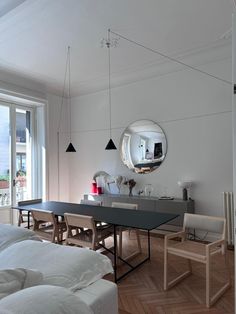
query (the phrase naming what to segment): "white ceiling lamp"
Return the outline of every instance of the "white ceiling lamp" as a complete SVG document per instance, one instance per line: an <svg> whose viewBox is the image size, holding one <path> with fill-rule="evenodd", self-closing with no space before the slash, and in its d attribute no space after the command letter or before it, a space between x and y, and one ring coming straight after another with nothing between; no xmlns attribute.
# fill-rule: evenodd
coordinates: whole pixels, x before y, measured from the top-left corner
<svg viewBox="0 0 236 314"><path fill-rule="evenodd" d="M111 44L110 33L110 29L108 29L108 37L105 43L107 48L108 48L108 84L109 102L109 119L110 123L109 127L110 133L110 139L108 143L105 148L105 150L117 150L117 149L112 139L111 130L111 59L110 52Z"/></svg>
<svg viewBox="0 0 236 314"><path fill-rule="evenodd" d="M63 106L63 101L65 97L66 84L67 78L67 70L68 72L68 92L69 110L69 144L66 150L66 152L76 152L76 151L72 143L71 136L71 95L70 88L71 86L70 81L71 77L70 72L70 46L68 46L67 56L65 73L64 80L63 92L62 99L62 104Z"/></svg>

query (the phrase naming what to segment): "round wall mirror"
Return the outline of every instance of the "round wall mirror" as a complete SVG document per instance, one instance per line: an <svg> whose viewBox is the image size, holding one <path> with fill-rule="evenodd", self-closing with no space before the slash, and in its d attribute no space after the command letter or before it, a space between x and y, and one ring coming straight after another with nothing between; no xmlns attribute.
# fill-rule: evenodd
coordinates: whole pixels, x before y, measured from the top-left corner
<svg viewBox="0 0 236 314"><path fill-rule="evenodd" d="M136 173L142 174L149 173L159 168L163 161L166 155L167 151L167 142L166 137L161 127L156 123L150 120L139 120L134 122L127 127L121 137L120 146L121 159L126 166L131 170Z"/></svg>

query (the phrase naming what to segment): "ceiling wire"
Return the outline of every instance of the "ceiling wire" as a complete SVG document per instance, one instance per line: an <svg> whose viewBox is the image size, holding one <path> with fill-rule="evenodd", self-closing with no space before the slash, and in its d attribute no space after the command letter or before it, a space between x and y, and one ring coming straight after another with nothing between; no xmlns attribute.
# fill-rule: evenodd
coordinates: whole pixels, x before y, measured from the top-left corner
<svg viewBox="0 0 236 314"><path fill-rule="evenodd" d="M109 97L109 112L110 128L110 139L111 137L111 56L110 49L111 45L110 32L111 32L109 28L108 30L108 38L106 43L108 50L108 70L109 76L108 81Z"/></svg>
<svg viewBox="0 0 236 314"><path fill-rule="evenodd" d="M70 46L68 46L68 89L69 105L69 119L70 139L70 143L71 141L71 72L70 74L71 70L70 55Z"/></svg>
<svg viewBox="0 0 236 314"><path fill-rule="evenodd" d="M59 133L59 130L61 122L62 111L63 103L65 98L66 82L67 74L69 59L69 48L68 46L67 55L66 61L65 72L64 76L63 89L62 98L61 100L60 111L58 125L58 129L57 129Z"/></svg>
<svg viewBox="0 0 236 314"><path fill-rule="evenodd" d="M212 78L216 79L225 83L228 84L232 85L232 82L214 75L207 72L199 69L195 67L185 63L179 60L169 56L155 49L148 47L143 44L139 42L137 42L122 35L111 30L110 29L110 33L114 34L114 35L119 37L129 42L145 49L171 61L179 64L186 67L196 71L200 73L208 76ZM234 0L235 8L236 6L236 0Z"/></svg>

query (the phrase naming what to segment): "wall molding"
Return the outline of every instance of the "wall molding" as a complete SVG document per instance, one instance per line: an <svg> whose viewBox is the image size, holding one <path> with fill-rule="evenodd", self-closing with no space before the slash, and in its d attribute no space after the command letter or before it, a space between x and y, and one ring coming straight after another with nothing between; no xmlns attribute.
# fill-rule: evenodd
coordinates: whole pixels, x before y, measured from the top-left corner
<svg viewBox="0 0 236 314"><path fill-rule="evenodd" d="M197 115L173 119L167 120L160 120L155 122L159 124L161 125L164 124L167 124L182 121L190 120L199 119L207 117L211 117L216 116L227 114L232 114L232 110L226 110L228 111L217 112L201 114L202 115ZM110 128L101 128L99 129L93 129L81 130L75 131L71 130L71 134L78 134L94 132L107 132L109 129ZM114 130L124 130L128 127L126 126L120 126L118 127L112 127L111 129ZM69 131L60 131L59 134L66 134L66 135L70 133Z"/></svg>

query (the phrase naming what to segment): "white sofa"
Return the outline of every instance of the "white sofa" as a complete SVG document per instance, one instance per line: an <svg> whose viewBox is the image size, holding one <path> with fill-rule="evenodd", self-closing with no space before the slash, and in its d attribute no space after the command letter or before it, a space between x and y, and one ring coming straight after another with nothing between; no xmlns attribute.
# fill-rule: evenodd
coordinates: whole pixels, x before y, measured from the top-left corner
<svg viewBox="0 0 236 314"><path fill-rule="evenodd" d="M41 239L31 230L7 224L0 224L0 252L9 246L15 243L20 242L24 240L30 240L41 241Z"/></svg>
<svg viewBox="0 0 236 314"><path fill-rule="evenodd" d="M86 314L90 312L94 314L100 314L105 313L114 314L118 314L117 286L112 282L102 279L103 276L113 271L110 260L105 256L90 250L85 249L54 244L46 242L41 242L33 232L23 228L4 225L0 225L0 271L7 269L32 269L42 273L42 282L36 287L31 287L14 293L0 300L0 313L18 314L22 313L27 314L27 299L33 300L29 304L29 313L32 313L32 303L35 307L34 314L48 313L59 314L57 298L61 304L68 305L68 299L72 298L72 308L68 307L68 314ZM37 295L43 298L43 294L50 290L52 285L54 288L54 297L52 301L43 303L38 306L40 302L37 299ZM77 302L83 304L74 311L73 304ZM18 305L13 305L19 303L19 299L24 300ZM68 293L63 292L65 288ZM66 297L62 298L63 293ZM36 300L34 304L34 296ZM87 310L84 309L87 305Z"/></svg>

